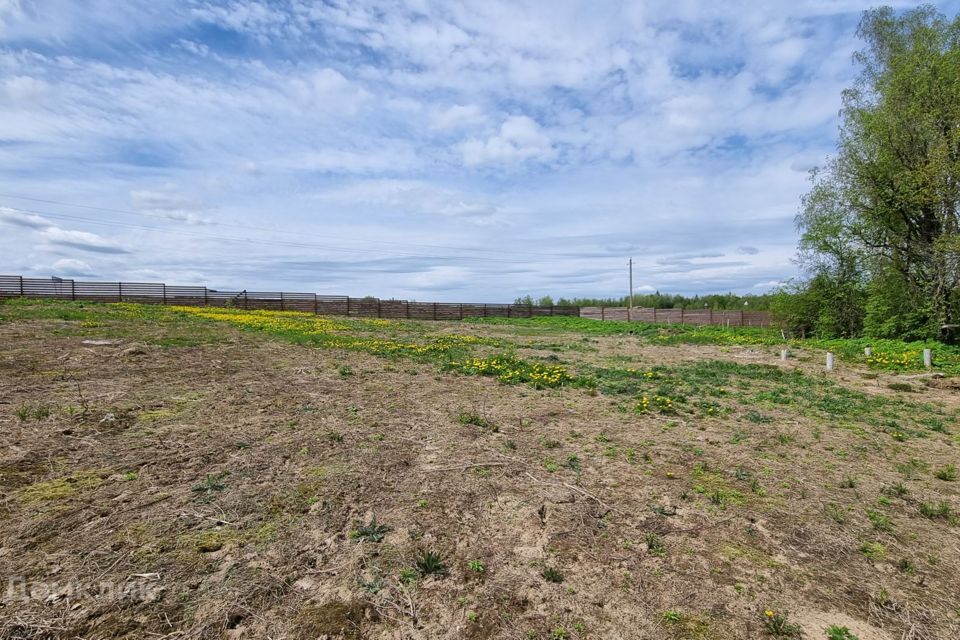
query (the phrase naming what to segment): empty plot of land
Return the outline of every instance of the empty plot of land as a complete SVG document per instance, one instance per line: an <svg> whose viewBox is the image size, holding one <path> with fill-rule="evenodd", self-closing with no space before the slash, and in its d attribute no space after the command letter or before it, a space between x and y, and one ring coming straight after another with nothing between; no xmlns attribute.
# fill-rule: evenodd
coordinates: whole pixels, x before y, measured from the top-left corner
<svg viewBox="0 0 960 640"><path fill-rule="evenodd" d="M801 349L785 364L776 348L734 336L718 344L678 344L649 335L581 333L562 324L383 321L279 313L14 301L0 306L0 575L11 577L0 595L0 637L467 638L824 638L831 625L863 640L960 637L960 571L957 406L951 380L876 371L846 361L829 377L821 371L821 352Z"/></svg>

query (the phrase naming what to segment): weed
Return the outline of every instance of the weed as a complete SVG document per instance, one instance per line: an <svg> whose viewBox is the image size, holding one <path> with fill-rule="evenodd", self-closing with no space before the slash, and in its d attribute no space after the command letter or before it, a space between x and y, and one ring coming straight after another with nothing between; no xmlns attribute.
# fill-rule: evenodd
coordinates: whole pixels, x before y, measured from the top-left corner
<svg viewBox="0 0 960 640"><path fill-rule="evenodd" d="M786 614L776 612L769 609L764 611L763 619L765 628L768 634L775 637L798 638L802 637L802 630L800 626L794 623L789 622Z"/></svg>
<svg viewBox="0 0 960 640"><path fill-rule="evenodd" d="M908 493L908 488L901 481L893 485L883 487L882 492L888 495L896 497L905 497Z"/></svg>
<svg viewBox="0 0 960 640"><path fill-rule="evenodd" d="M469 611L466 613L466 617L469 622L477 622L479 618L479 615L475 612L473 611Z"/></svg>
<svg viewBox="0 0 960 640"><path fill-rule="evenodd" d="M952 511L950 505L942 501L938 503L926 502L924 501L919 504L919 511L922 516L931 519L942 518L947 520L951 519Z"/></svg>
<svg viewBox="0 0 960 640"><path fill-rule="evenodd" d="M787 445L791 444L795 442L795 437L791 434L781 433L776 436L777 442L782 445Z"/></svg>
<svg viewBox="0 0 960 640"><path fill-rule="evenodd" d="M417 569L422 576L433 575L439 577L446 575L447 569L440 556L436 551L426 550L420 553L415 562Z"/></svg>
<svg viewBox="0 0 960 640"><path fill-rule="evenodd" d="M418 575L416 570L412 568L407 567L400 570L399 579L403 584L412 584L416 582Z"/></svg>
<svg viewBox="0 0 960 640"><path fill-rule="evenodd" d="M16 416L20 422L25 422L29 419L31 415L31 411L30 407L25 405L20 405L15 411Z"/></svg>
<svg viewBox="0 0 960 640"><path fill-rule="evenodd" d="M555 627L552 632L550 636L551 640L566 640L569 638L569 634L565 627Z"/></svg>
<svg viewBox="0 0 960 640"><path fill-rule="evenodd" d="M552 567L546 567L541 571L541 575L547 582L554 583L562 583L565 577L559 569Z"/></svg>
<svg viewBox="0 0 960 640"><path fill-rule="evenodd" d="M834 503L832 503L827 505L825 510L828 516L837 524L844 524L847 520L847 513L845 509L839 505Z"/></svg>
<svg viewBox="0 0 960 640"><path fill-rule="evenodd" d="M839 486L842 488L856 488L858 483L856 479L852 476L848 476L842 481L841 481Z"/></svg>
<svg viewBox="0 0 960 640"><path fill-rule="evenodd" d="M378 543L382 541L387 533L393 530L388 526L377 522L376 517L373 517L370 522L355 529L350 532L350 538L360 541L365 541Z"/></svg>
<svg viewBox="0 0 960 640"><path fill-rule="evenodd" d="M468 561L468 568L475 573L484 573L486 569L484 565L480 559L476 559Z"/></svg>
<svg viewBox="0 0 960 640"><path fill-rule="evenodd" d="M860 550L865 557L873 561L878 561L883 559L886 553L886 549L884 545L878 542L866 542L861 545Z"/></svg>
<svg viewBox="0 0 960 640"><path fill-rule="evenodd" d="M134 481L138 478L138 474L135 472L130 472L124 473L123 480L128 482L130 481Z"/></svg>
<svg viewBox="0 0 960 640"><path fill-rule="evenodd" d="M383 586L383 582L381 578L378 577L368 582L361 579L359 582L361 588L365 591L371 594L376 595L382 590Z"/></svg>
<svg viewBox="0 0 960 640"><path fill-rule="evenodd" d="M458 422L462 425L471 425L476 426L486 431L493 432L497 432L499 431L498 427L484 417L478 414L469 412L461 412L458 418Z"/></svg>
<svg viewBox="0 0 960 640"><path fill-rule="evenodd" d="M753 410L750 410L743 415L744 419L750 422L757 424L768 424L773 422L773 418L769 416L759 413Z"/></svg>
<svg viewBox="0 0 960 640"><path fill-rule="evenodd" d="M197 501L201 503L209 503L215 498L216 494L226 489L226 484L222 481L230 474L227 470L214 475L208 474L203 480L191 488L191 491L198 494Z"/></svg>
<svg viewBox="0 0 960 640"><path fill-rule="evenodd" d="M429 504L427 500L425 499L420 499L417 503L418 508L422 509L426 509L427 508Z"/></svg>
<svg viewBox="0 0 960 640"><path fill-rule="evenodd" d="M346 378L354 375L354 371L350 365L343 365L338 368L338 372L340 376Z"/></svg>
<svg viewBox="0 0 960 640"><path fill-rule="evenodd" d="M654 532L648 532L645 537L648 553L655 556L661 557L665 555L665 545L662 536Z"/></svg>
<svg viewBox="0 0 960 640"><path fill-rule="evenodd" d="M929 465L925 462L915 458L911 458L909 461L897 465L896 467L899 472L908 480L914 479L921 473L928 471Z"/></svg>
<svg viewBox="0 0 960 640"><path fill-rule="evenodd" d="M327 440L333 443L342 443L344 440L344 435L336 430L329 430L323 435Z"/></svg>
<svg viewBox="0 0 960 640"><path fill-rule="evenodd" d="M679 623L682 619L682 614L674 610L666 610L662 615L662 620L666 623Z"/></svg>
<svg viewBox="0 0 960 640"><path fill-rule="evenodd" d="M843 626L844 627L833 625L825 629L825 631L827 640L859 640L858 636L851 633L847 627Z"/></svg>
<svg viewBox="0 0 960 640"><path fill-rule="evenodd" d="M580 460L576 454L570 454L567 458L565 465L568 468L578 473L582 472L581 471L581 464Z"/></svg>
<svg viewBox="0 0 960 640"><path fill-rule="evenodd" d="M911 384L902 382L894 382L887 385L891 390L902 392L913 392L914 388Z"/></svg>
<svg viewBox="0 0 960 640"><path fill-rule="evenodd" d="M553 473L560 470L560 465L553 459L548 457L544 459L543 466L548 472Z"/></svg>
<svg viewBox="0 0 960 640"><path fill-rule="evenodd" d="M881 531L891 531L893 528L892 521L889 516L877 510L869 509L866 512L868 518L871 522L876 530Z"/></svg>
<svg viewBox="0 0 960 640"><path fill-rule="evenodd" d="M945 481L955 481L958 476L958 470L956 464L950 464L937 470L934 474L936 478Z"/></svg>

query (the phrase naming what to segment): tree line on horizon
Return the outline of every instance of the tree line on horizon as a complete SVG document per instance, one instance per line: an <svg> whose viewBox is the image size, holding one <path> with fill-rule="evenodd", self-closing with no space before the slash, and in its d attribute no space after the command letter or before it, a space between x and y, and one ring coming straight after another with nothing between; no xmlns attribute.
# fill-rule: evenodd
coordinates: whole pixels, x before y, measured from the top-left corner
<svg viewBox="0 0 960 640"><path fill-rule="evenodd" d="M662 292L634 294L632 301L634 307L664 309L761 310L769 310L771 302L774 298L774 294L748 294L742 295L731 293L685 296L678 294L663 293ZM619 298L610 297L606 298L554 298L548 295L537 298L527 295L515 299L514 304L538 306L618 307L630 307L630 296Z"/></svg>

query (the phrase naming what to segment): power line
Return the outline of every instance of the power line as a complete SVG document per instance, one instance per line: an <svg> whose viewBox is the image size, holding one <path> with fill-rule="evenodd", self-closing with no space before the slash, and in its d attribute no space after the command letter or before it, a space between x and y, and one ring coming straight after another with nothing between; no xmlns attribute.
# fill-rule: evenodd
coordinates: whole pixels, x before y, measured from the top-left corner
<svg viewBox="0 0 960 640"><path fill-rule="evenodd" d="M367 253L382 254L382 250L347 247L341 247L316 243L227 236L179 229L167 229L123 222L101 220L34 209L17 208L11 208L16 211L44 216L52 219L69 221L170 234L246 244L313 249L350 253ZM517 264L516 260L499 259L490 257L462 255L458 256L444 256L392 251L392 255L403 257L424 258L436 260L457 261L456 260L494 262L508 264ZM560 259L569 259L568 255L544 254L542 255Z"/></svg>
<svg viewBox="0 0 960 640"><path fill-rule="evenodd" d="M583 259L581 255L496 249L477 247L469 247L364 239L365 243L379 244L395 246L408 246L447 250L522 255L557 258ZM55 205L72 207L104 212L138 216L169 221L177 220L169 216L138 211L88 205L55 200L44 199L13 194L0 193L0 197L16 199ZM206 224L222 227L300 236L299 232L241 224L212 221ZM326 236L327 239L353 242L357 240L336 236ZM26 209L18 210L37 213ZM93 222L89 219L83 219L78 220ZM48 213L41 215L53 215Z"/></svg>

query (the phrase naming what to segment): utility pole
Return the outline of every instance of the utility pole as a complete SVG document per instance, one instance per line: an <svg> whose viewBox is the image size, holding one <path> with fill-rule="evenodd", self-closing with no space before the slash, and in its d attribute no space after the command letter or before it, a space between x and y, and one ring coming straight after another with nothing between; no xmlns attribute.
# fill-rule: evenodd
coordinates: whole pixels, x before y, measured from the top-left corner
<svg viewBox="0 0 960 640"><path fill-rule="evenodd" d="M633 279L632 258L630 258L628 263L629 267L629 308L632 309L633 305Z"/></svg>

